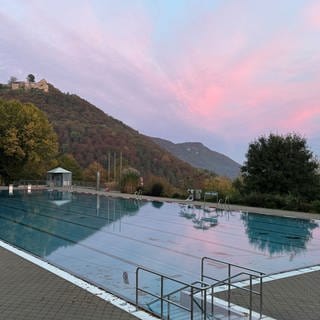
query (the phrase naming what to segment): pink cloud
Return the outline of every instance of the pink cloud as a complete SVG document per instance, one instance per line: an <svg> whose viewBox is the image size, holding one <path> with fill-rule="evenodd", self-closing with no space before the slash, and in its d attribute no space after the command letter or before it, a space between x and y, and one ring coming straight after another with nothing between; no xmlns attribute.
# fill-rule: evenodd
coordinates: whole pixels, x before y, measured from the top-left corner
<svg viewBox="0 0 320 320"><path fill-rule="evenodd" d="M320 106L318 102L314 102L299 107L299 109L293 110L294 111L285 118L281 119L281 128L288 131L293 130L299 131L303 130L305 134L309 134L313 132L318 129L318 122L320 119ZM314 123L314 120L317 120L316 123Z"/></svg>
<svg viewBox="0 0 320 320"><path fill-rule="evenodd" d="M283 119L293 118L301 112L305 121L300 121L299 130L304 130L308 125L304 109L306 105L295 101L302 101L307 98L311 91L317 87L318 79L313 78L300 81L306 74L310 74L314 71L313 60L306 63L298 59L305 49L306 45L301 30L297 28L290 30L278 30L273 34L269 35L260 45L252 48L246 46L246 41L235 41L240 46L234 54L219 58L213 53L204 53L202 63L208 70L200 74L198 67L199 61L189 61L183 65L180 61L180 77L178 83L172 82L173 91L179 100L185 104L189 115L184 117L195 125L200 124L208 129L218 131L227 130L228 134L237 136L237 125L230 129L230 123L247 123L247 135L258 134L262 131L274 128L281 128L284 124ZM245 39L246 35L239 30L236 35L240 39ZM198 49L194 55L191 48L188 53L191 57L199 55ZM210 38L202 38L203 42L210 43ZM291 130L288 121L285 129ZM203 22L205 31L208 27ZM210 33L202 32L210 37ZM200 47L207 47L200 44Z"/></svg>
<svg viewBox="0 0 320 320"><path fill-rule="evenodd" d="M184 128L182 132L203 132L207 135L220 136L229 141L242 141L270 130L288 130L296 129L313 134L319 131L314 119L319 117L315 101L320 101L319 85L320 77L320 59L317 35L313 31L318 30L320 6L315 2L305 10L301 10L294 23L290 19L294 11L283 18L280 12L269 9L272 5L252 5L235 2L220 5L213 10L204 10L202 6L188 6L188 10L178 21L170 20L172 25L166 27L169 33L156 32L162 15L152 16L143 4L129 1L124 7L123 3L108 5L96 8L93 3L85 1L66 2L53 2L44 7L40 1L32 1L27 5L19 1L21 18L1 19L11 32L10 37L0 31L2 61L11 58L7 65L16 66L25 75L31 67L39 68L39 72L63 90L74 92L95 103L113 116L138 129L145 128L147 123L158 123L157 119L162 119L161 129L166 133L165 123L170 123L173 131L177 128ZM6 48L10 48L10 54L5 54ZM34 21L27 25L22 21ZM161 136L161 132L152 134ZM273 19L271 24L270 13Z"/></svg>
<svg viewBox="0 0 320 320"><path fill-rule="evenodd" d="M314 1L311 5L307 6L305 10L305 19L306 23L309 27L319 29L320 27L320 4L318 1Z"/></svg>

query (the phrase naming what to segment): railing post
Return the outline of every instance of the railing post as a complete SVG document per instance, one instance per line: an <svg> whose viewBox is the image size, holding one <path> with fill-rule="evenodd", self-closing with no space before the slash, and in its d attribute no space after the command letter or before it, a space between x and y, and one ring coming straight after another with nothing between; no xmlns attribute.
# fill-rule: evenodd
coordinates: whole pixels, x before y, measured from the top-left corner
<svg viewBox="0 0 320 320"><path fill-rule="evenodd" d="M204 305L203 310L204 308L204 319L206 320L207 316L207 311L206 313L207 305L207 288L205 288L204 293Z"/></svg>
<svg viewBox="0 0 320 320"><path fill-rule="evenodd" d="M170 309L171 303L169 302L167 302L167 319L170 319ZM168 295L168 299L170 302L170 295Z"/></svg>
<svg viewBox="0 0 320 320"><path fill-rule="evenodd" d="M211 314L213 317L214 313L214 287L212 284L211 289Z"/></svg>
<svg viewBox="0 0 320 320"><path fill-rule="evenodd" d="M139 268L137 268L136 271L136 310L138 310L138 295L139 285L139 281L138 276Z"/></svg>
<svg viewBox="0 0 320 320"><path fill-rule="evenodd" d="M161 295L160 293L161 297L161 303L160 301L161 305L161 320L163 317L163 277L161 274L161 289L160 287Z"/></svg>
<svg viewBox="0 0 320 320"><path fill-rule="evenodd" d="M230 279L231 277L231 265L232 264L228 263L228 307L230 308L231 291Z"/></svg>
<svg viewBox="0 0 320 320"><path fill-rule="evenodd" d="M249 294L250 298L250 319L252 319L252 274L250 274L250 296Z"/></svg>
<svg viewBox="0 0 320 320"><path fill-rule="evenodd" d="M260 273L260 318L262 318L263 300L263 284L262 273Z"/></svg>
<svg viewBox="0 0 320 320"><path fill-rule="evenodd" d="M201 282L203 282L203 278L204 268L204 261L205 257L202 257L201 262Z"/></svg>
<svg viewBox="0 0 320 320"><path fill-rule="evenodd" d="M190 298L190 302L191 302L190 306L191 320L193 320L193 286L191 286Z"/></svg>

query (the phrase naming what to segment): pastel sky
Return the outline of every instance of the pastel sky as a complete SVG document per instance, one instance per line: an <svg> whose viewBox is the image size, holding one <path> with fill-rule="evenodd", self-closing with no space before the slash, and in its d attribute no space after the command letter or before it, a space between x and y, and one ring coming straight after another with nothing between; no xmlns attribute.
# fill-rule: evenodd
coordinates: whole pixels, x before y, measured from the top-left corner
<svg viewBox="0 0 320 320"><path fill-rule="evenodd" d="M138 0L54 0L0 0L0 82L6 83L12 75L23 81L29 73L33 73L37 80L44 78L62 91L78 94L104 111L144 134L168 139L174 142L197 141L242 163L250 142L260 136L271 132L283 134L295 132L305 137L312 151L320 157L320 1L296 0Z"/></svg>

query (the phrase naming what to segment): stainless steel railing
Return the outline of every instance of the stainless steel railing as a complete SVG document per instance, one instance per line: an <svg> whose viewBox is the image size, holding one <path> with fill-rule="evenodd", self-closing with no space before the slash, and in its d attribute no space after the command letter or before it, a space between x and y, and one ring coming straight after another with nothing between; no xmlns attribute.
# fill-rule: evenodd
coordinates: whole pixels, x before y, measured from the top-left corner
<svg viewBox="0 0 320 320"><path fill-rule="evenodd" d="M195 319L196 312L201 314L201 319L209 319L208 317L210 313L207 309L207 296L211 293L212 287L204 282L198 281L189 284L158 272L141 266L136 268L136 307L139 308L144 309L150 312L150 308L146 308L147 304L149 306L154 303L160 302L160 311L156 314L163 319L170 319L170 310L172 306L174 306L188 313L191 320ZM158 294L140 286L140 272L145 272L156 276L160 278L160 292ZM171 297L183 291L187 292L190 298L189 306L173 299ZM165 279L171 282L182 286L177 289L173 290L168 293L164 293L164 283ZM145 304L139 302L140 294L152 296L154 299ZM202 298L199 303L195 298L195 295L200 294Z"/></svg>
<svg viewBox="0 0 320 320"><path fill-rule="evenodd" d="M136 307L150 311L161 317L161 319L174 319L171 315L171 308L175 307L187 313L189 319L194 320L196 316L204 320L213 319L215 310L214 303L214 299L216 296L216 289L219 287L226 287L228 309L231 310L231 305L232 289L237 289L249 294L249 319L252 319L253 301L254 296L259 297L258 313L262 318L262 311L263 301L262 297L263 291L263 279L264 273L248 268L208 257L201 258L201 274L200 281L189 283L184 282L150 269L140 266L136 270ZM141 273L146 273L156 277L157 281L160 285L159 292L154 292L146 285L141 284ZM227 272L223 279L219 279L211 275L207 270L210 266L220 264L226 268ZM178 286L178 288L172 289L168 292L165 292L164 285L165 281ZM143 303L139 300L141 295L145 298L147 296L152 297L152 300ZM188 303L182 303L181 294L188 297ZM151 309L151 305L159 304L157 312ZM258 290L254 288L254 285L258 286Z"/></svg>
<svg viewBox="0 0 320 320"><path fill-rule="evenodd" d="M231 303L231 289L235 289L235 288L248 293L249 295L249 316L252 320L253 299L253 295L258 296L259 300L259 312L260 318L262 317L263 299L263 278L265 274L259 271L237 265L208 257L203 257L201 260L201 281L208 280L213 281L212 288L212 293L211 297L212 301L212 307L214 306L213 302L214 296L214 290L216 287L226 285L228 289L227 290L227 298L228 306L230 309ZM210 264L204 264L208 261L212 263L221 264L227 267L227 274L224 280L218 279L208 275L205 271L205 266L210 266ZM247 284L248 285L240 286L234 282L239 278L239 282ZM258 290L254 290L253 285L254 279L258 286ZM233 274L233 269L241 271ZM249 284L245 283L245 281L249 281Z"/></svg>

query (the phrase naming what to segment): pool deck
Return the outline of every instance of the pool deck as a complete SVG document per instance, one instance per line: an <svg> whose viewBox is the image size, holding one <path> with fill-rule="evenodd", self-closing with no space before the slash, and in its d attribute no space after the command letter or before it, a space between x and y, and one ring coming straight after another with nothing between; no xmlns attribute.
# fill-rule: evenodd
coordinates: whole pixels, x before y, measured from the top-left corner
<svg viewBox="0 0 320 320"><path fill-rule="evenodd" d="M5 249L0 248L0 319L13 320L38 320L42 319L51 320L65 319L70 320L92 320L104 319L121 320L138 320L135 316L130 314L77 286Z"/></svg>
<svg viewBox="0 0 320 320"><path fill-rule="evenodd" d="M136 316L125 311L91 293L44 269L1 247L0 248L0 319L13 320L36 320L44 319L48 320L69 319L86 320L84 319L138 320ZM320 316L320 271L313 271L264 283L263 290L263 314L278 320L318 320ZM238 206L230 206L230 209L302 218L319 219L320 215L305 213ZM149 197L142 197L148 200L173 202L173 199ZM234 302L240 305L246 306L241 296L235 295ZM115 193L107 193L112 196L131 198L135 196ZM91 189L79 189L75 191L83 192L98 193ZM202 204L202 202L193 202L197 204ZM104 191L98 194L106 194ZM184 201L178 200L182 204Z"/></svg>
<svg viewBox="0 0 320 320"><path fill-rule="evenodd" d="M0 319L13 320L56 320L60 319L77 320L96 320L100 319L123 320L137 320L138 318L93 294L28 261L0 247ZM263 306L263 314L278 320L318 320L320 313L320 270L272 281L264 283ZM233 302L245 306L245 298L235 295Z"/></svg>

